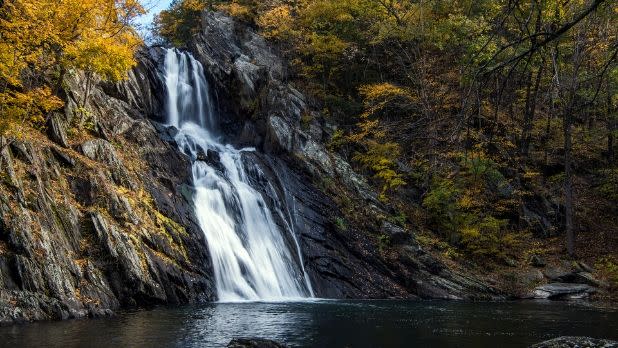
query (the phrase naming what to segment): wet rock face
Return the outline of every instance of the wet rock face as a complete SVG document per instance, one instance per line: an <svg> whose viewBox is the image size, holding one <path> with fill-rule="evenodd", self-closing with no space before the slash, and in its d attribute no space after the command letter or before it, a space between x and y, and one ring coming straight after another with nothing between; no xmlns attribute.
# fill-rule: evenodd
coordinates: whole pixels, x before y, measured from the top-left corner
<svg viewBox="0 0 618 348"><path fill-rule="evenodd" d="M193 212L189 161L167 142L161 140L156 130L147 117L155 118L162 107L155 62L143 56L140 64L131 74L128 80L118 85L97 84L85 106L94 135L86 135L86 141L67 136L68 125L79 123L84 114L76 111L85 84L82 76L78 74L69 77L65 113L53 115L48 126L49 141L22 141L3 146L0 158L0 183L0 324L37 320L74 318L107 315L120 308L156 304L208 301L214 299L214 282L205 241Z"/></svg>

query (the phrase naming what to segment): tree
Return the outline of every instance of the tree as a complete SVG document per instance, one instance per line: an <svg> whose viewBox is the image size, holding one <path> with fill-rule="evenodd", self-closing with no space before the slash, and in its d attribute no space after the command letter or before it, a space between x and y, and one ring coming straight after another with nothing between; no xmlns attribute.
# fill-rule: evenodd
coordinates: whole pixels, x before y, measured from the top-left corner
<svg viewBox="0 0 618 348"><path fill-rule="evenodd" d="M168 8L157 15L154 21L154 30L158 36L177 46L182 46L191 35L193 33L199 29L199 21L201 16L201 12L205 9L207 5L205 1L199 0L174 0Z"/></svg>

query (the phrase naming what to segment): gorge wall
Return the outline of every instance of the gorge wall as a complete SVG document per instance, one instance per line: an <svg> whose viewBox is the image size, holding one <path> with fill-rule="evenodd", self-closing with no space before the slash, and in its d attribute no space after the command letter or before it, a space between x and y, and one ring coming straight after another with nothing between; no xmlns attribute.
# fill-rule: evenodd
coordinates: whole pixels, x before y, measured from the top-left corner
<svg viewBox="0 0 618 348"><path fill-rule="evenodd" d="M76 72L66 79L65 113L50 115L46 134L10 142L2 138L0 197L0 323L106 315L119 308L215 300L213 273L205 238L198 225L193 208L190 159L179 152L174 143L175 128L162 125L165 91L160 79L163 49L153 48L141 50L138 64L126 81L117 84L95 83L84 104L88 79ZM394 214L345 160L328 151L324 145L332 131L313 102L287 82L286 64L254 30L218 12L205 12L201 30L187 48L204 66L209 80L214 85L227 141L237 146L252 146L258 150L244 155L253 187L262 193L281 230L296 234L315 296L333 298L483 298L496 296L496 291L473 278L454 271L421 249L414 240L414 235L387 218ZM351 221L341 224L343 204L327 192L335 185L367 220L363 222ZM74 131L76 123L88 131ZM304 122L304 115L311 115L309 122Z"/></svg>

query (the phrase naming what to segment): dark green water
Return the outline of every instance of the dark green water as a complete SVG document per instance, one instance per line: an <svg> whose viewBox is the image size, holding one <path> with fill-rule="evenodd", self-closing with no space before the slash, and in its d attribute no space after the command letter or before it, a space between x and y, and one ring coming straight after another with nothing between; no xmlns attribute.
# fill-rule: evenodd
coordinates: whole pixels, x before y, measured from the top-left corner
<svg viewBox="0 0 618 348"><path fill-rule="evenodd" d="M297 347L523 347L533 343L563 335L582 335L600 338L618 339L618 311L597 309L580 305L554 302L505 302L499 303L383 301L318 301L307 303L260 303L214 304L123 313L115 318L38 323L0 328L0 345L15 347L222 347L234 337L260 337L273 339Z"/></svg>

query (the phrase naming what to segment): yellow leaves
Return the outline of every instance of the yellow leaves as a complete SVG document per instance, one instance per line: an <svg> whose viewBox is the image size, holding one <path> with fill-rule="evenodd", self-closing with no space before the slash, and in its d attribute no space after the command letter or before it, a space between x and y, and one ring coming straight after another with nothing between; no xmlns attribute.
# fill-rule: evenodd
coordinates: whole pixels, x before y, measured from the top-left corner
<svg viewBox="0 0 618 348"><path fill-rule="evenodd" d="M469 195L464 195L459 199L458 204L458 206L464 209L468 209L473 207L477 205L474 200L474 198Z"/></svg>
<svg viewBox="0 0 618 348"><path fill-rule="evenodd" d="M114 37L108 37L96 36L91 34L85 35L83 39L68 47L65 51L65 60L72 66L81 70L95 73L105 80L117 81L126 78L126 74L136 63L134 57L134 51L141 42L137 36L132 33L121 33Z"/></svg>
<svg viewBox="0 0 618 348"><path fill-rule="evenodd" d="M358 131L348 136L349 140L357 143L364 147L366 151L357 153L352 159L374 173L374 178L381 182L382 188L380 198L385 200L387 191L406 184L401 174L397 172L397 161L400 155L400 147L397 143L386 141L386 131L381 127L379 118L370 118L390 108L406 109L415 99L407 89L388 83L373 84L361 86L358 91L363 98L365 110L361 117L361 122L357 123Z"/></svg>
<svg viewBox="0 0 618 348"><path fill-rule="evenodd" d="M365 120L357 124L359 131L350 135L349 138L352 141L357 142L361 142L367 138L371 137L379 139L383 138L385 134L384 130L380 129L378 120Z"/></svg>
<svg viewBox="0 0 618 348"><path fill-rule="evenodd" d="M282 40L287 40L299 34L293 30L293 20L289 6L282 5L267 11L258 17L257 23L262 30L264 35L268 38L274 38Z"/></svg>
<svg viewBox="0 0 618 348"><path fill-rule="evenodd" d="M378 84L364 85L359 88L359 92L363 100L365 110L362 116L367 117L377 115L382 112L394 109L405 110L409 108L413 104L417 102L417 98L408 90L398 86L388 83L380 83Z"/></svg>
<svg viewBox="0 0 618 348"><path fill-rule="evenodd" d="M37 107L46 113L60 108L65 104L57 96L53 95L49 87L44 87L40 88L36 88L29 92L30 96L30 101Z"/></svg>
<svg viewBox="0 0 618 348"><path fill-rule="evenodd" d="M382 99L391 99L398 96L409 96L408 92L402 88L389 83L378 83L380 84L365 85L360 87L359 91L362 97L368 102L374 101Z"/></svg>
<svg viewBox="0 0 618 348"><path fill-rule="evenodd" d="M231 16L238 19L246 21L250 21L251 17L252 17L252 13L250 8L235 1L230 2L232 3L226 4L221 4L217 6L218 9L227 13Z"/></svg>
<svg viewBox="0 0 618 348"><path fill-rule="evenodd" d="M25 122L38 126L42 125L45 119L45 115L50 112L61 108L64 104L58 97L54 96L48 86L31 90L24 93L15 91L8 91L0 92L0 134L4 134L17 126L21 126Z"/></svg>
<svg viewBox="0 0 618 348"><path fill-rule="evenodd" d="M67 41L64 50L64 63L71 67L98 74L102 79L116 81L125 78L128 71L135 65L134 54L141 41L129 24L130 19L144 12L136 0L125 0L110 2L84 1L81 8L90 14L82 21L82 27L75 31L79 38Z"/></svg>
<svg viewBox="0 0 618 348"><path fill-rule="evenodd" d="M141 15L145 14L146 12L138 0L125 0L123 1L116 1L116 9L120 18L131 19Z"/></svg>
<svg viewBox="0 0 618 348"><path fill-rule="evenodd" d="M386 200L386 192L399 186L405 185L405 182L400 174L396 170L396 162L400 153L400 148L398 144L391 142L386 142L382 143L372 139L365 139L362 143L366 148L366 152L359 152L354 155L353 160L359 163L363 167L373 172L373 177L379 181L382 187L380 196L382 200Z"/></svg>
<svg viewBox="0 0 618 348"><path fill-rule="evenodd" d="M110 1L88 0L13 0L2 12L3 19L0 23L1 36L8 39L3 44L3 52L0 57L0 76L7 80L15 75L8 74L6 69L17 68L17 75L27 64L18 65L19 60L31 65L32 73L44 73L53 65L61 64L66 68L92 69L94 73L101 73L103 78L118 80L134 65L133 54L141 41L130 25L132 19L144 11L137 0L120 0Z"/></svg>
<svg viewBox="0 0 618 348"><path fill-rule="evenodd" d="M340 58L346 48L350 45L335 35L331 34L322 35L316 33L312 33L309 38L309 43L306 48L308 53L314 55L316 59L321 61L328 60L336 60Z"/></svg>

